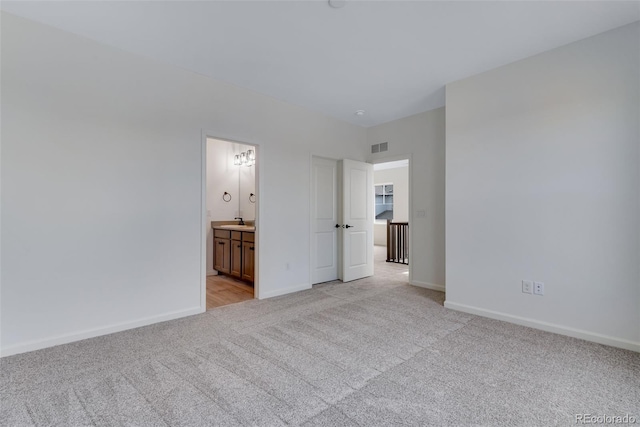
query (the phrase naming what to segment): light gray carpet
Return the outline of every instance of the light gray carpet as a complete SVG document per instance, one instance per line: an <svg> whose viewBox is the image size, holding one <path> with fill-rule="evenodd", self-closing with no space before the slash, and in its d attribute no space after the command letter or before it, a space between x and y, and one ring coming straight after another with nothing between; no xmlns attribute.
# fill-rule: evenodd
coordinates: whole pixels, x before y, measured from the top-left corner
<svg viewBox="0 0 640 427"><path fill-rule="evenodd" d="M575 425L575 414L635 415L640 420L640 354L451 311L442 306L443 294L406 285L406 266L378 263L375 277L346 284L331 282L300 293L262 301L255 300L215 309L204 314L0 360L0 426L166 426L249 425L359 426L397 425L434 426L498 425L531 426Z"/></svg>

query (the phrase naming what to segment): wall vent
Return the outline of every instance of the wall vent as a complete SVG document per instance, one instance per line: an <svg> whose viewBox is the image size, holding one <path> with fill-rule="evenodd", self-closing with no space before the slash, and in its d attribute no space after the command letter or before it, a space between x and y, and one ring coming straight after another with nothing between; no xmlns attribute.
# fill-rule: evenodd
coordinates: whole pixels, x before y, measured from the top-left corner
<svg viewBox="0 0 640 427"><path fill-rule="evenodd" d="M371 146L371 153L376 153L388 151L388 142L382 142L384 143L375 144Z"/></svg>

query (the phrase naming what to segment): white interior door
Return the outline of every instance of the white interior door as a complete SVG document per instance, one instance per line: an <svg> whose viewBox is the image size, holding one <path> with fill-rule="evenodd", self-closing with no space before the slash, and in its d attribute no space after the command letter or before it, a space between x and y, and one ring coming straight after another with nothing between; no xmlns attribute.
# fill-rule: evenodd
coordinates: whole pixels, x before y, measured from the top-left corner
<svg viewBox="0 0 640 427"><path fill-rule="evenodd" d="M339 163L335 160L312 157L312 178L311 201L312 221L311 252L311 276L312 284L320 283L338 279L338 245L337 234L338 230L335 226L338 222L337 172Z"/></svg>
<svg viewBox="0 0 640 427"><path fill-rule="evenodd" d="M365 277L372 276L374 271L373 240L374 189L373 180L373 165L366 163L345 159L341 161L342 165L342 219L341 223L342 243L342 280L346 282Z"/></svg>

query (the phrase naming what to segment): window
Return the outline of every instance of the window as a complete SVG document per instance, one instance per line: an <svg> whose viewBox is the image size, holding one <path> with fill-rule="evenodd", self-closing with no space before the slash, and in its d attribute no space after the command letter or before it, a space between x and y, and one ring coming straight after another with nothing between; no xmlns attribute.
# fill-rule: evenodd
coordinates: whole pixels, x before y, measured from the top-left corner
<svg viewBox="0 0 640 427"><path fill-rule="evenodd" d="M375 219L384 221L393 219L393 186L392 182L387 184L383 184L375 185Z"/></svg>

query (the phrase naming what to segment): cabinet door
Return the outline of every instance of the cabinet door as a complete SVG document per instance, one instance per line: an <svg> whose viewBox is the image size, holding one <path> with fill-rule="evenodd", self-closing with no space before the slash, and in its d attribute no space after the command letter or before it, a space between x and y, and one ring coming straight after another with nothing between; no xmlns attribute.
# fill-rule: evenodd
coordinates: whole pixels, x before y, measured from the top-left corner
<svg viewBox="0 0 640 427"><path fill-rule="evenodd" d="M214 269L219 272L229 274L231 265L231 249L230 240L226 239L214 238Z"/></svg>
<svg viewBox="0 0 640 427"><path fill-rule="evenodd" d="M242 279L252 282L254 282L254 275L255 253L255 242L246 242L246 241L242 243L243 262L242 265Z"/></svg>
<svg viewBox="0 0 640 427"><path fill-rule="evenodd" d="M242 277L242 245L241 241L235 240L231 240L231 270L230 275L240 278Z"/></svg>

